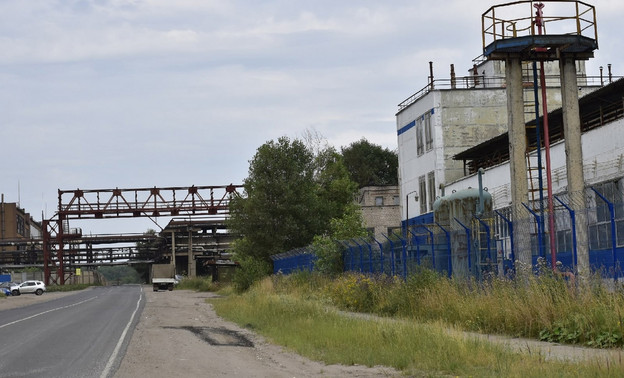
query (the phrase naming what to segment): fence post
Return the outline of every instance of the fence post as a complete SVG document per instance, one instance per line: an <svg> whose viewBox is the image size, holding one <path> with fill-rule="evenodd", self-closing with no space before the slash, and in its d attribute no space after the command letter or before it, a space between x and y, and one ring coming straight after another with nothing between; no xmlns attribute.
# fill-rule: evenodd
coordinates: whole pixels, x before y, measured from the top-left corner
<svg viewBox="0 0 624 378"><path fill-rule="evenodd" d="M445 234L447 242L448 260L448 277L451 278L452 274L452 255L451 246L450 233L443 227L437 222L434 223L445 233Z"/></svg>
<svg viewBox="0 0 624 378"><path fill-rule="evenodd" d="M362 246L357 242L355 238L350 239L358 246L360 253L360 259L359 263L360 267L360 273L362 273L364 272L363 253Z"/></svg>
<svg viewBox="0 0 624 378"><path fill-rule="evenodd" d="M415 238L416 242L416 246L417 248L416 253L416 257L418 266L422 265L421 264L420 259L420 243L418 242L418 238L416 234L412 233L414 232L410 230L410 234L411 233L413 237L413 241Z"/></svg>
<svg viewBox="0 0 624 378"><path fill-rule="evenodd" d="M454 218L457 223L462 227L463 227L466 233L467 240L467 244L468 264L468 269L471 274L472 274L471 255L471 244L470 229L461 222L456 218Z"/></svg>
<svg viewBox="0 0 624 378"><path fill-rule="evenodd" d="M373 259L372 246L366 240L361 237L359 238L368 246L369 252L369 270L371 274L374 273L373 264Z"/></svg>
<svg viewBox="0 0 624 378"><path fill-rule="evenodd" d="M382 232L382 236L384 236L390 243L391 251L391 275L394 276L395 274L395 268L394 249L394 245L393 241L384 234Z"/></svg>
<svg viewBox="0 0 624 378"><path fill-rule="evenodd" d="M339 243L344 244L342 245L346 247L345 259L348 257L348 264L347 264L345 262L345 269L349 269L348 270L348 271L352 271L353 269L353 260L351 247L346 241L340 240ZM348 265L348 268L347 267L347 265Z"/></svg>
<svg viewBox="0 0 624 378"><path fill-rule="evenodd" d="M382 243L377 240L374 237L373 239L378 245L380 249L380 271L382 274L385 273L384 268L384 261L383 248Z"/></svg>
<svg viewBox="0 0 624 378"><path fill-rule="evenodd" d="M617 243L616 236L615 213L614 204L608 200L602 194L592 187L591 189L606 203L607 203L610 215L611 231L611 244L613 263L614 275L613 277L614 281L617 281L617 268L616 264L617 260L616 255L616 249Z"/></svg>
<svg viewBox="0 0 624 378"><path fill-rule="evenodd" d="M572 240L573 252L573 266L572 268L575 273L577 273L577 250L576 227L576 216L575 211L568 206L560 199L556 195L554 197L557 201L567 209L570 215L571 223Z"/></svg>
<svg viewBox="0 0 624 378"><path fill-rule="evenodd" d="M540 215L536 213L531 209L524 203L521 204L536 218L536 220L538 227L538 244L539 256L543 258L545 258L543 238L542 220ZM556 268L553 265L552 269Z"/></svg>
<svg viewBox="0 0 624 378"><path fill-rule="evenodd" d="M424 228L430 234L431 242L432 263L432 266L435 272L436 269L435 256L435 250L434 235L433 231L432 231L422 224L417 226Z"/></svg>
<svg viewBox="0 0 624 378"><path fill-rule="evenodd" d="M512 222L501 213L497 210L494 211L507 223L510 237L511 250L512 272L515 273L515 254L514 250L515 246L514 243L514 239L513 222Z"/></svg>
<svg viewBox="0 0 624 378"><path fill-rule="evenodd" d="M407 264L406 260L407 254L406 252L407 248L407 244L405 239L404 239L399 235L393 232L393 234L397 236L401 242L402 246L402 255L403 276L405 280L407 277Z"/></svg>

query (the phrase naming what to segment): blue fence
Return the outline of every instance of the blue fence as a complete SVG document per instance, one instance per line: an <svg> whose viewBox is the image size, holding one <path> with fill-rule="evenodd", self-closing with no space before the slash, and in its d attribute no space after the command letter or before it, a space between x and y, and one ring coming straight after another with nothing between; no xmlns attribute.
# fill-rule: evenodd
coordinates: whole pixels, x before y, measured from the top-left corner
<svg viewBox="0 0 624 378"><path fill-rule="evenodd" d="M410 229L404 227L402 233L383 234L381 240L373 238L362 238L338 241L343 247L344 270L406 277L420 267L427 267L448 276L483 278L491 274L500 277L511 277L515 273L519 244L530 248L532 266L551 264L551 252L555 253L558 269L575 273L578 259L577 252L581 247L588 252L591 271L615 279L624 278L621 268L624 262L624 202L610 202L608 197L621 197L621 193L614 192L607 196L593 189L595 194L593 198L595 206L584 210L580 215L571 210L564 200L556 198L560 204L550 217L527 207L526 217L511 223L509 211L496 211L463 221L452 219L445 223L415 224L410 223ZM274 256L274 272L289 273L296 270L312 270L316 258L310 249L303 248ZM582 231L586 233L587 238L578 238L577 217L587 220Z"/></svg>

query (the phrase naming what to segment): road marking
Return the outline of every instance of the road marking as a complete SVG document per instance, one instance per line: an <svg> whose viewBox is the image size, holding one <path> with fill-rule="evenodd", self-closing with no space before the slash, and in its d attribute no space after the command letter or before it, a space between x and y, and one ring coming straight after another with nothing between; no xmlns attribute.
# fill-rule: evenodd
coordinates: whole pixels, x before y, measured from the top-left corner
<svg viewBox="0 0 624 378"><path fill-rule="evenodd" d="M21 322L52 312L59 310L60 310L77 306L95 299L99 296L96 296L70 305L60 307L52 309L39 313L29 316L25 318L21 319L2 325L0 325L0 328L2 328Z"/></svg>
<svg viewBox="0 0 624 378"><path fill-rule="evenodd" d="M142 294L143 290L141 286L140 295L136 307L130 319L121 335L119 340L100 377L101 378L106 378L109 374L113 364L120 350L124 340L128 331L139 308L140 303L142 299Z"/></svg>

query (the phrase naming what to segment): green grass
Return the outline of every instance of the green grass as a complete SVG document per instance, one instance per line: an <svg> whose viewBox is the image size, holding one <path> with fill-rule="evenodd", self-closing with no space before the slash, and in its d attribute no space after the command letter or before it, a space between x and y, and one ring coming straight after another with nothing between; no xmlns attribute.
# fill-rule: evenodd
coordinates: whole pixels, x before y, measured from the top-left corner
<svg viewBox="0 0 624 378"><path fill-rule="evenodd" d="M340 313L327 304L327 300L319 295L311 295L306 286L310 286L310 281L298 286L290 281L281 286L280 279L269 278L255 285L245 294L210 300L219 315L260 333L272 341L285 346L304 356L330 364L359 364L369 366L381 365L393 367L411 375L423 376L440 375L530 377L558 376L607 377L624 376L624 368L620 362L608 365L590 363L580 364L544 361L542 357L515 353L486 342L467 339L458 332L449 334L446 323L411 320L398 320L378 318L367 320Z"/></svg>
<svg viewBox="0 0 624 378"><path fill-rule="evenodd" d="M208 292L217 291L221 288L220 284L212 282L212 277L196 277L194 278L185 278L180 281L175 287L175 289L184 290L190 290L202 292Z"/></svg>
<svg viewBox="0 0 624 378"><path fill-rule="evenodd" d="M510 281L495 279L485 283L479 283L474 281L449 279L426 269L411 276L405 281L397 277L375 276L348 273L331 280L316 274L304 273L274 278L276 291L291 292L307 298L314 298L344 310L362 312L428 322L440 321L464 330L524 337L571 344L580 344L595 347L623 347L624 324L622 320L624 313L624 290L607 290L601 278L593 278L578 288L551 274L545 274L538 277L531 275L522 280Z"/></svg>

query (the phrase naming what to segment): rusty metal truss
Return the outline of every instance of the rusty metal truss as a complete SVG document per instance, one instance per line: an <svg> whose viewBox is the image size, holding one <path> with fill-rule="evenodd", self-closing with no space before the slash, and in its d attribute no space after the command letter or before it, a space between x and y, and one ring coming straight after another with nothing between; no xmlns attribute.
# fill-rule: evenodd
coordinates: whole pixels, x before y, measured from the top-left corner
<svg viewBox="0 0 624 378"><path fill-rule="evenodd" d="M204 186L149 188L76 190L58 190L58 211L51 219L43 221L43 239L44 273L46 283L64 284L66 278L73 273L65 267L71 268L71 252L68 248L71 244L79 242L82 238L81 230L69 228L69 220L141 217L176 216L192 217L201 216L211 216L222 219L229 215L229 204L234 195L239 195L238 191L242 186L233 184L225 186ZM56 275L51 275L54 270Z"/></svg>

